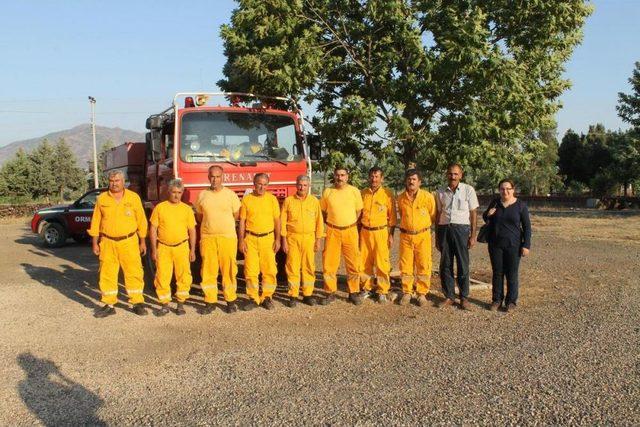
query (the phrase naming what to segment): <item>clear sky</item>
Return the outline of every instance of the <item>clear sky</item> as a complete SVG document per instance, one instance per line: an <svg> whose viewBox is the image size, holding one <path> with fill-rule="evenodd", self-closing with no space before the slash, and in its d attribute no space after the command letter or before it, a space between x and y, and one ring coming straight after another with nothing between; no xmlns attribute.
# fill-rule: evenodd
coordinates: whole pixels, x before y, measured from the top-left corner
<svg viewBox="0 0 640 427"><path fill-rule="evenodd" d="M228 21L235 4L232 0L194 0L186 2L167 1L75 0L64 1L30 0L3 3L0 18L0 146L18 140L32 138L90 122L89 94L96 98L96 121L98 125L143 131L146 117L167 107L174 93L181 91L216 90L225 60L219 35L220 25ZM629 79L636 61L640 61L640 0L596 0L594 13L587 22L583 44L577 48L566 68L566 76L573 81L573 87L561 97L564 107L558 115L559 137L569 128L585 133L589 125L600 121L608 128L625 128L615 112L618 91L630 92Z"/></svg>

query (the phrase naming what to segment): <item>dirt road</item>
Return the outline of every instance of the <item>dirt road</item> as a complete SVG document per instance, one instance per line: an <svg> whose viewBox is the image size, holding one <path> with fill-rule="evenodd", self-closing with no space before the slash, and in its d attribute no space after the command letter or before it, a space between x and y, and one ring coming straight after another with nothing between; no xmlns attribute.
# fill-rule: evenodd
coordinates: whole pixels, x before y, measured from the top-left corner
<svg viewBox="0 0 640 427"><path fill-rule="evenodd" d="M534 243L531 257L523 261L521 299L518 311L509 314L488 312L489 291L472 291L473 311L377 305L369 301L359 308L341 301L331 306L287 308L279 304L273 313L262 309L228 315L219 309L204 317L191 305L186 316L138 317L124 309L108 319L96 319L91 315L100 302L95 280L97 264L88 247L72 243L61 249L45 250L29 232L25 219L0 222L0 284L2 291L0 306L0 361L3 380L0 385L0 425L67 424L117 425L300 424L598 424L639 425L640 417L640 214L610 215L574 212L541 212L534 215ZM487 278L490 271L484 244L471 252L474 276Z"/></svg>

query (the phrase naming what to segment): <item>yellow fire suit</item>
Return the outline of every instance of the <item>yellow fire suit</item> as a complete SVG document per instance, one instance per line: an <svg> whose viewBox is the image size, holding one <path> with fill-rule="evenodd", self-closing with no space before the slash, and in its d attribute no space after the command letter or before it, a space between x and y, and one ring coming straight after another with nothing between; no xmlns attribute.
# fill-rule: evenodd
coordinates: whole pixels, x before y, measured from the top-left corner
<svg viewBox="0 0 640 427"><path fill-rule="evenodd" d="M323 236L323 220L319 202L317 198L309 194L303 199L296 195L288 196L283 203L281 215L281 236L286 239L288 250L286 262L286 270L288 282L288 295L295 298L299 296L300 283L302 275L302 290L303 296L311 296L314 290L315 278L315 258L314 247L315 241Z"/></svg>
<svg viewBox="0 0 640 427"><path fill-rule="evenodd" d="M202 279L201 286L205 296L204 301L208 303L215 303L218 299L218 289L217 280L220 272L225 302L229 302L237 300L237 239L235 221L240 209L240 201L237 194L224 186L219 192L209 189L202 191L199 195L194 206L198 214L202 216L200 235L200 251L202 258L202 266L201 273Z"/></svg>
<svg viewBox="0 0 640 427"><path fill-rule="evenodd" d="M324 288L329 294L337 291L337 278L336 274L339 267L341 252L344 255L349 293L359 292L361 267L360 254L358 243L357 221L363 206L361 194L356 188L348 184L343 189L331 188L325 189L320 201L321 209L326 218L327 229L323 254L323 264Z"/></svg>
<svg viewBox="0 0 640 427"><path fill-rule="evenodd" d="M435 220L436 212L436 205L434 196L428 191L419 189L412 201L404 190L398 197L397 201L400 218L400 268L402 276L402 289L404 293L412 294L415 282L417 295L426 295L429 291L432 265L431 256L431 226Z"/></svg>
<svg viewBox="0 0 640 427"><path fill-rule="evenodd" d="M122 197L118 202L109 191L104 192L98 196L88 233L92 237L100 236L99 244L100 250L99 261L100 265L99 278L99 287L102 295L101 302L111 305L117 303L118 285L118 272L121 267L124 274L125 287L131 304L144 303L143 290L143 271L139 249L139 239L146 238L148 225L140 198L135 192L125 189Z"/></svg>
<svg viewBox="0 0 640 427"><path fill-rule="evenodd" d="M266 191L261 197L251 193L243 197L240 210L240 218L245 220L245 235L244 239L247 249L245 256L244 271L247 296L252 299L257 305L275 293L277 285L276 277L277 273L277 268L273 246L275 235L274 230L275 224L274 220L279 219L280 215L280 208L277 198ZM260 296L258 277L262 273L262 293Z"/></svg>
<svg viewBox="0 0 640 427"><path fill-rule="evenodd" d="M377 293L383 295L388 294L390 286L390 252L388 244L389 228L395 227L397 221L396 214L395 198L390 189L380 188L373 192L370 188L362 190L363 206L361 219L360 242L360 247L362 263L362 289L366 291L372 291L372 278L375 264L376 269Z"/></svg>
<svg viewBox="0 0 640 427"><path fill-rule="evenodd" d="M175 203L164 201L155 207L150 218L150 222L157 230L158 243L157 248L157 269L154 283L159 301L164 304L171 302L171 292L170 283L175 269L176 283L176 301L183 302L189 298L189 293L192 281L189 256L189 236L188 231L195 229L195 218L192 208L183 202Z"/></svg>

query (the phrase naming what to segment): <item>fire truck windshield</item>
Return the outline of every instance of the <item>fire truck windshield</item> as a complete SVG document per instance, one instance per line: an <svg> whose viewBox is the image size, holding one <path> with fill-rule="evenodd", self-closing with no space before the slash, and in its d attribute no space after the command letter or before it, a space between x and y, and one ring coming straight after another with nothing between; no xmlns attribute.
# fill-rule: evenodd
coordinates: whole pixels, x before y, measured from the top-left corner
<svg viewBox="0 0 640 427"><path fill-rule="evenodd" d="M195 111L183 114L180 132L180 156L183 161L193 163L204 162L229 161L238 162L299 161L302 157L302 150L296 134L293 118L283 115L231 112Z"/></svg>

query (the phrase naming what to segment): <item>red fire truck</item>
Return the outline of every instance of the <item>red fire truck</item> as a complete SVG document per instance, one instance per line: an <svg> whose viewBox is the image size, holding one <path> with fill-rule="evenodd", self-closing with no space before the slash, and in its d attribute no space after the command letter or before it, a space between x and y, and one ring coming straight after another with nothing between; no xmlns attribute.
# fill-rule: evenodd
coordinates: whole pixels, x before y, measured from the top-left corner
<svg viewBox="0 0 640 427"><path fill-rule="evenodd" d="M210 186L208 179L208 168L215 163L223 167L225 184L241 197L252 189L254 174L261 172L267 173L270 178L270 191L280 200L295 193L295 179L299 174L311 175L311 157L317 158L319 149L315 146L310 150L304 130L303 115L297 103L289 98L260 96L244 93L178 93L174 98L172 106L158 114L151 115L147 120L145 173L139 189L148 210L165 197L168 181L174 178L181 178L185 186L184 202L193 203L200 191Z"/></svg>

